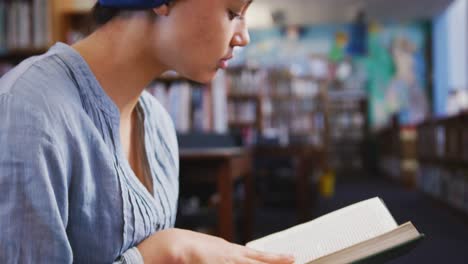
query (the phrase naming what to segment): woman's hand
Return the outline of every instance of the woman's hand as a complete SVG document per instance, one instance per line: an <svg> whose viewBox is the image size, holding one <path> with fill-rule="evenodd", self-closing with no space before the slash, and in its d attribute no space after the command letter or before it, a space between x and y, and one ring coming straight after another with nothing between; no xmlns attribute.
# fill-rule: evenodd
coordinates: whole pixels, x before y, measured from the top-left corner
<svg viewBox="0 0 468 264"><path fill-rule="evenodd" d="M264 253L238 245L230 243L220 238L180 229L171 229L157 232L137 246L146 264L156 263L179 264L276 264L293 264L294 260L292 256L287 256Z"/></svg>

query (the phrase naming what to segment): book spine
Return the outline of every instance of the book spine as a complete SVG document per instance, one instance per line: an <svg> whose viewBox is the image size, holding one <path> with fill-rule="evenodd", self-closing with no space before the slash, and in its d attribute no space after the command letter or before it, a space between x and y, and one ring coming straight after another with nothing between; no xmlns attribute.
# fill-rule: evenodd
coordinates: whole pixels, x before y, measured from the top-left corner
<svg viewBox="0 0 468 264"><path fill-rule="evenodd" d="M183 121L182 126L182 132L186 133L190 131L191 127L192 121L190 117L191 109L191 96L192 90L189 83L185 83L182 85L183 91L182 103L183 107L182 118Z"/></svg>
<svg viewBox="0 0 468 264"><path fill-rule="evenodd" d="M6 38L7 40L6 31L6 8L7 8L5 0L0 0L0 54L1 54L6 52L7 47Z"/></svg>
<svg viewBox="0 0 468 264"><path fill-rule="evenodd" d="M213 112L212 114L213 104L214 104L212 94L211 87L203 87L204 95L203 102L204 102L203 106L204 110L203 109L204 115L204 131L207 132L212 131L213 125Z"/></svg>
<svg viewBox="0 0 468 264"><path fill-rule="evenodd" d="M6 15L7 13L7 19L6 23L7 27L6 29L7 33L7 49L11 50L17 48L17 35L16 37L17 31L17 4L19 4L15 1L8 1L7 4L7 10Z"/></svg>
<svg viewBox="0 0 468 264"><path fill-rule="evenodd" d="M194 87L192 88L191 97L191 109L192 117L191 115L192 121L192 130L197 131L201 131L203 130L202 125L203 114L202 109L203 98L202 97L202 92L199 87Z"/></svg>
<svg viewBox="0 0 468 264"><path fill-rule="evenodd" d="M43 28L42 19L42 15L41 9L42 9L40 0L33 0L32 10L33 30L33 45L35 48L39 48L43 47L43 39L42 26Z"/></svg>
<svg viewBox="0 0 468 264"><path fill-rule="evenodd" d="M52 14L52 4L51 0L42 0L42 3L43 9L41 13L42 15L41 20L42 30L42 34L43 38L40 45L47 46L52 43L52 18L51 20Z"/></svg>
<svg viewBox="0 0 468 264"><path fill-rule="evenodd" d="M171 87L169 88L168 99L168 111L174 123L175 128L178 132L180 129L180 127L178 119L178 113L179 109L177 106L177 101L179 100L178 95L178 89L177 84L171 84Z"/></svg>
<svg viewBox="0 0 468 264"><path fill-rule="evenodd" d="M212 91L213 101L213 128L214 132L222 134L227 132L228 128L228 113L231 113L228 111L227 94L227 85L226 74L223 72L219 72L212 83L212 88L211 86Z"/></svg>
<svg viewBox="0 0 468 264"><path fill-rule="evenodd" d="M30 39L31 33L31 25L30 6L28 1L23 0L23 1L18 2L18 6L17 15L16 19L18 27L17 28L17 47L21 49L31 48L30 42L31 43Z"/></svg>
<svg viewBox="0 0 468 264"><path fill-rule="evenodd" d="M462 187L461 187L463 191L462 203L463 203L464 212L468 214L468 176L467 171L463 171L463 182L464 182Z"/></svg>

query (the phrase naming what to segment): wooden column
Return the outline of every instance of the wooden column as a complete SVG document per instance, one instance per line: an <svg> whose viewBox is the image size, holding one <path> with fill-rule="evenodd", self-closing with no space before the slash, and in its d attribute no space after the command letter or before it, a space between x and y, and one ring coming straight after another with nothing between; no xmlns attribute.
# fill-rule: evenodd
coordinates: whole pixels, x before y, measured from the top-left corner
<svg viewBox="0 0 468 264"><path fill-rule="evenodd" d="M220 200L218 212L218 220L219 218L218 227L218 232L221 237L229 241L233 242L234 238L234 227L233 198L233 184L230 167L230 162L221 162L218 168L217 177L217 181L218 191L220 196Z"/></svg>

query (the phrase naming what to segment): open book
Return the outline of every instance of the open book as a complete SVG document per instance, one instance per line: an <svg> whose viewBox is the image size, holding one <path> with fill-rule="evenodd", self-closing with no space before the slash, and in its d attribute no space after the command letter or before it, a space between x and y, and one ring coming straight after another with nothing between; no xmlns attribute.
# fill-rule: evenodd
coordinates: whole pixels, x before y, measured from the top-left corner
<svg viewBox="0 0 468 264"><path fill-rule="evenodd" d="M263 251L275 253L282 253L294 255L296 259L296 264L314 264L331 263L335 264L346 263L381 263L409 252L424 236L415 228L411 222L398 226L391 214L380 198L373 198L349 206L308 222L248 243L247 247Z"/></svg>

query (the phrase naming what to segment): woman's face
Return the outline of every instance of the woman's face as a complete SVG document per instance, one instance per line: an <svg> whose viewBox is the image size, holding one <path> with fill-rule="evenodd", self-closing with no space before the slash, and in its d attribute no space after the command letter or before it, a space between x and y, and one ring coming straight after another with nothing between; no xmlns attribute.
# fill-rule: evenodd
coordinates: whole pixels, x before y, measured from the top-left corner
<svg viewBox="0 0 468 264"><path fill-rule="evenodd" d="M232 55L234 47L247 45L250 41L245 19L245 14L252 0L175 0L170 6L168 15L157 17L156 29L152 42L155 46L151 47L159 54L154 54L155 58L167 68L176 71L185 77L198 82L206 83L211 81L218 69L227 67L227 61Z"/></svg>

